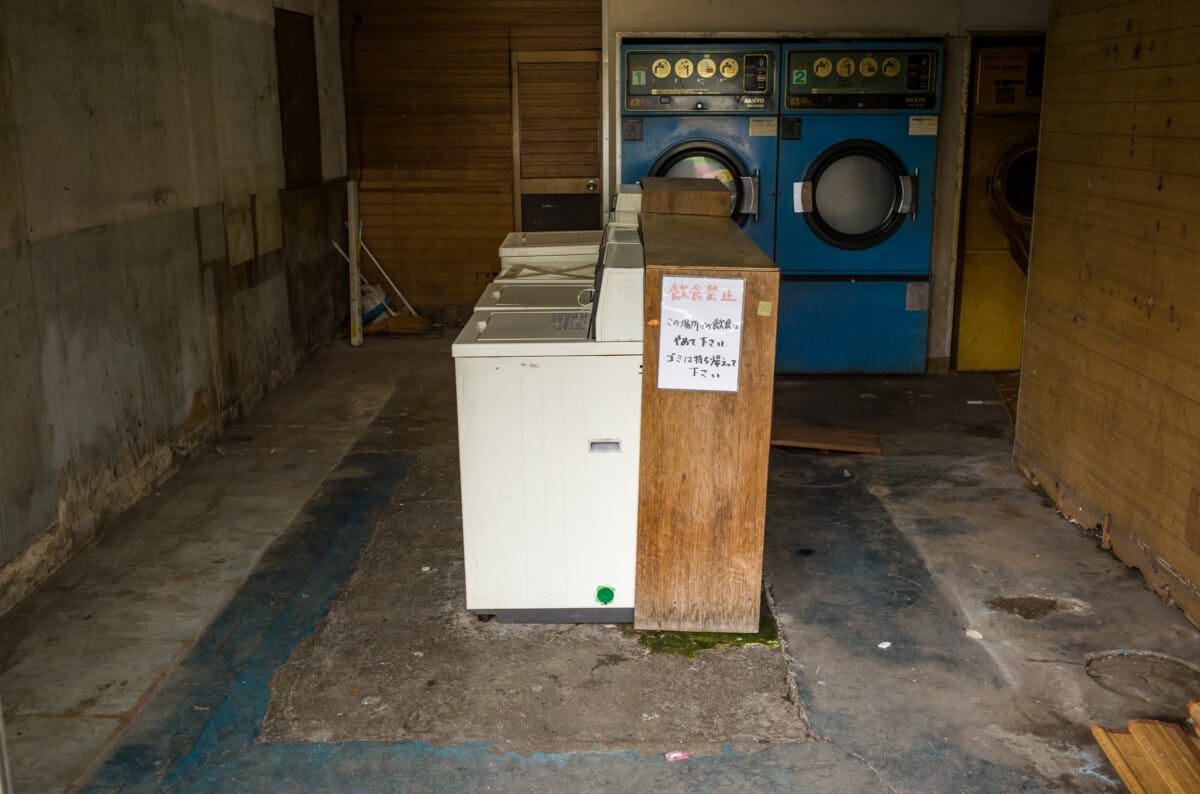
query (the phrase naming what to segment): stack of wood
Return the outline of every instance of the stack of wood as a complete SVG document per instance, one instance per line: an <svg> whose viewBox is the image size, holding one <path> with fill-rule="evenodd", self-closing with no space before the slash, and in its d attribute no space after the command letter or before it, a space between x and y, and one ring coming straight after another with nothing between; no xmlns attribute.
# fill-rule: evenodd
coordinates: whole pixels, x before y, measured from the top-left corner
<svg viewBox="0 0 1200 794"><path fill-rule="evenodd" d="M1092 727L1092 734L1105 753L1125 784L1133 794L1164 792L1183 794L1200 791L1200 700L1188 704L1194 735L1189 735L1177 725L1151 720L1131 720L1124 731L1107 729L1098 725Z"/></svg>

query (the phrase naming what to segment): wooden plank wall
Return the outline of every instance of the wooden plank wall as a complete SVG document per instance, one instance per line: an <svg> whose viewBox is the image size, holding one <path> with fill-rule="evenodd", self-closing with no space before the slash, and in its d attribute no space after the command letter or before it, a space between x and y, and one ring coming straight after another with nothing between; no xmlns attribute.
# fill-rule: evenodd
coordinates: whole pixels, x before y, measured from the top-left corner
<svg viewBox="0 0 1200 794"><path fill-rule="evenodd" d="M1015 451L1017 463L1045 487L1066 514L1088 527L1099 526L1119 557L1140 569L1154 587L1183 606L1192 621L1200 624L1200 162L1200 6L1195 0L1056 0L1051 4L1032 256L1023 345L1023 367Z"/></svg>
<svg viewBox="0 0 1200 794"><path fill-rule="evenodd" d="M601 42L601 0L404 0L342 0L341 26L350 171L361 181L361 210L365 225L365 240L418 309L442 318L462 317L498 268L497 247L512 227L512 133L510 51L598 49Z"/></svg>

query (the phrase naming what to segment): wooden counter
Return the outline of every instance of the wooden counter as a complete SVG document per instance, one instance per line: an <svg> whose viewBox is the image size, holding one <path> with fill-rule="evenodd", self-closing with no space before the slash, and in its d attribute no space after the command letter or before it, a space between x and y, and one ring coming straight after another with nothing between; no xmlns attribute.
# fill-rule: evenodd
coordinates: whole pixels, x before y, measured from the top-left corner
<svg viewBox="0 0 1200 794"><path fill-rule="evenodd" d="M646 268L645 317L635 628L654 630L753 632L758 631L769 445L770 441L779 272L773 262L729 218L642 214ZM742 280L743 291L736 391L708 391L659 388L659 361L664 277Z"/></svg>

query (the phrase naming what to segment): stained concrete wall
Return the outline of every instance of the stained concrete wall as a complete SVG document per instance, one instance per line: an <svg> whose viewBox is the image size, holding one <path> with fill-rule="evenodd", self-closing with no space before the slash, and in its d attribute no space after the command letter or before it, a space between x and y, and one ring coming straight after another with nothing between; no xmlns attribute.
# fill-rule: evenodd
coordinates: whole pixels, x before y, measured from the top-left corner
<svg viewBox="0 0 1200 794"><path fill-rule="evenodd" d="M940 130L931 287L928 362L931 371L945 371L949 367L957 270L958 219L962 173L967 64L970 33L1044 31L1047 23L1047 0L886 0L763 0L751 4L734 0L660 0L652 3L641 0L607 0L605 34L609 60L609 148L610 184L616 184L620 102L618 42L622 37L686 34L701 36L768 38L831 38L836 39L929 37L945 38L946 50Z"/></svg>
<svg viewBox="0 0 1200 794"><path fill-rule="evenodd" d="M171 472L175 463L295 369L311 349L330 338L346 303L336 298L341 271L328 243L343 233L345 145L336 0L291 0L285 7L315 16L324 185L284 192L271 0L0 1L0 193L0 613L11 605L100 529L106 518L134 503Z"/></svg>

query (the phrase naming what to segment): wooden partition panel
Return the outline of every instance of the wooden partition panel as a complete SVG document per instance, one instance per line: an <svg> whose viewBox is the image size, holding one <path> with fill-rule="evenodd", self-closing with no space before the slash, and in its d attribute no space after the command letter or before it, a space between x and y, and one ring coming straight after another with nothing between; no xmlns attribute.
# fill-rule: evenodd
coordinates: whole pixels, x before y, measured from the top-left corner
<svg viewBox="0 0 1200 794"><path fill-rule="evenodd" d="M361 180L361 211L365 224L364 239L417 308L437 315L462 316L498 268L497 246L513 228L513 142L510 54L518 50L594 50L600 46L600 0L404 0L342 0L341 27L350 169Z"/></svg>
<svg viewBox="0 0 1200 794"><path fill-rule="evenodd" d="M1061 0L1053 3L1049 28L1042 127L1015 459L1046 488L1068 516L1087 526L1099 526L1117 555L1140 570L1154 586L1182 605L1194 622L1200 621L1200 162L1200 60L1200 3L1179 0L1119 2Z"/></svg>
<svg viewBox="0 0 1200 794"><path fill-rule="evenodd" d="M764 523L772 406L779 271L729 218L690 216L642 215L646 264L641 443L635 609L635 627L652 630L754 632L759 629ZM745 280L737 392L669 390L658 387L663 278L671 275Z"/></svg>

